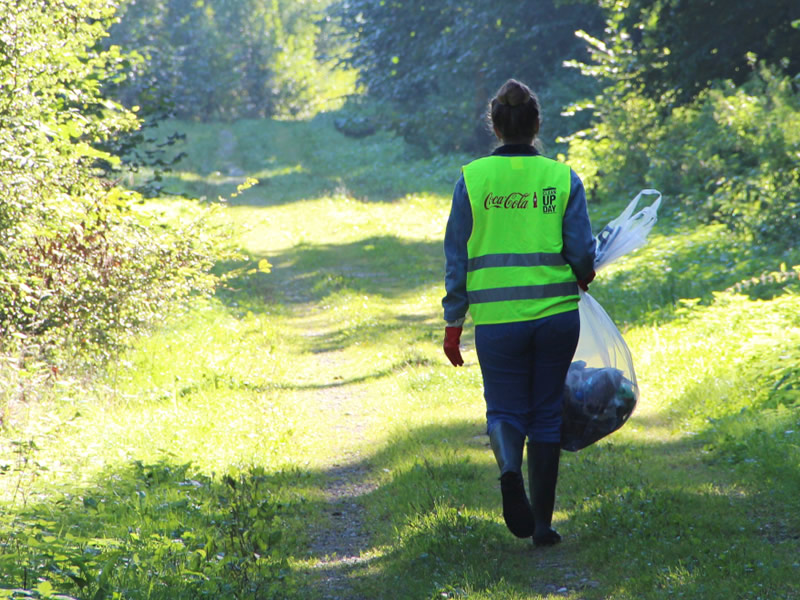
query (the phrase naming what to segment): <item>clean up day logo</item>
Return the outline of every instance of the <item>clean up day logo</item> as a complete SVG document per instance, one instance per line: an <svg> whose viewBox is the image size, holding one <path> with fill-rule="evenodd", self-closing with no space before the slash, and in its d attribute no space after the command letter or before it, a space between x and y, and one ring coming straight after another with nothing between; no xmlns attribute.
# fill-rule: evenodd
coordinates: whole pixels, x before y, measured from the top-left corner
<svg viewBox="0 0 800 600"><path fill-rule="evenodd" d="M542 209L544 214L550 214L555 213L556 209L555 201L557 195L555 187L550 187L542 189Z"/></svg>

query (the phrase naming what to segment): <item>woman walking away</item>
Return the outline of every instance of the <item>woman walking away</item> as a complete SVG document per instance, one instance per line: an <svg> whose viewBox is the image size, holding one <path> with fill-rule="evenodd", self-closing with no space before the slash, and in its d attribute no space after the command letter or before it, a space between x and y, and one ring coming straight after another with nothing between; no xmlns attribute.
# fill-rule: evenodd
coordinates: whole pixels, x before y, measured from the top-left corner
<svg viewBox="0 0 800 600"><path fill-rule="evenodd" d="M577 308L579 286L585 291L593 278L594 245L583 184L569 166L541 156L533 144L540 128L540 109L538 99L525 84L512 79L505 83L490 102L490 120L501 145L492 154L465 165L455 188L444 241L446 265L444 308L445 327L444 352L455 367L463 364L458 344L468 309L475 325L475 345L483 378L489 440L499 468L504 520L509 530L518 537L532 537L536 546L556 545L562 537L551 527L560 454L561 412L566 375L576 349L580 326ZM531 501L527 498L522 473L523 447L528 437L528 470Z"/></svg>

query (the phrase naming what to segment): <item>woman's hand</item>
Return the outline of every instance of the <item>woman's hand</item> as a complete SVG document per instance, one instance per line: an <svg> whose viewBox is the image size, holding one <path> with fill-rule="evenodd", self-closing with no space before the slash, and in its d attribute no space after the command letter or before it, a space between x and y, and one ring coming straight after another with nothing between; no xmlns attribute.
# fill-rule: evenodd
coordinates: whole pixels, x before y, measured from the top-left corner
<svg viewBox="0 0 800 600"><path fill-rule="evenodd" d="M584 292L588 292L588 286L594 279L596 275L595 271L593 270L586 278L582 280L578 280L578 285Z"/></svg>
<svg viewBox="0 0 800 600"><path fill-rule="evenodd" d="M454 367L461 366L464 364L460 351L460 338L463 328L459 326L460 327L446 327L443 346L444 352Z"/></svg>

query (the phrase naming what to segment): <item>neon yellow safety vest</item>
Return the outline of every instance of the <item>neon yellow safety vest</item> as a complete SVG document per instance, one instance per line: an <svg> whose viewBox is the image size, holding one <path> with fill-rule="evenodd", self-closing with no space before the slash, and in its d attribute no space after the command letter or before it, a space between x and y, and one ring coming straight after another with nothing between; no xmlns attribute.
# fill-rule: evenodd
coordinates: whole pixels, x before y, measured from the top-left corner
<svg viewBox="0 0 800 600"><path fill-rule="evenodd" d="M577 279L562 256L562 223L570 193L571 173L569 166L541 156L489 156L472 162L462 168L473 216L473 227L468 243L467 289L470 312L475 324L493 324L532 320L576 309L578 298Z"/></svg>

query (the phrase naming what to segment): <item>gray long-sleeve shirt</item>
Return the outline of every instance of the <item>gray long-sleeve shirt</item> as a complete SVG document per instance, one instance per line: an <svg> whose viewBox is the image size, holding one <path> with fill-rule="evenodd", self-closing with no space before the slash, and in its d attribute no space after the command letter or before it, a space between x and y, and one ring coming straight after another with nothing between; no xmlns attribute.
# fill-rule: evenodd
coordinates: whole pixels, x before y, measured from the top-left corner
<svg viewBox="0 0 800 600"><path fill-rule="evenodd" d="M445 282L446 294L442 301L445 321L454 324L460 324L465 316L469 307L466 288L468 253L466 244L472 232L473 220L469 197L464 179L462 175L456 184L445 234L444 247L446 262ZM569 198L563 219L562 233L563 241L562 256L571 267L578 281L587 279L593 270L595 251L595 241L592 234L583 183L575 172L571 170L571 182ZM492 155L510 156L539 154L531 145L505 145L496 149Z"/></svg>

